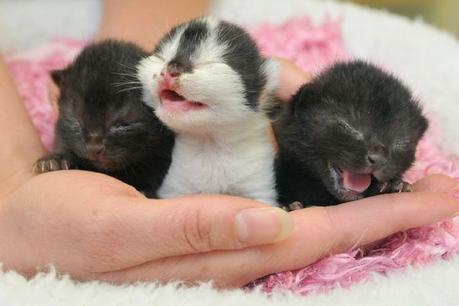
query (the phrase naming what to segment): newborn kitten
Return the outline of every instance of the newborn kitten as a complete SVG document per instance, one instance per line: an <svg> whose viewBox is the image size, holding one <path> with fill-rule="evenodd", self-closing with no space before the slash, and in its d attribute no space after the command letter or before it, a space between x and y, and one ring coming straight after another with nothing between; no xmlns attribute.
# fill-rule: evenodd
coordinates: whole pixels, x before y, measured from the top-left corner
<svg viewBox="0 0 459 306"><path fill-rule="evenodd" d="M419 106L407 88L396 78L367 63L359 61L335 65L301 88L286 107L275 127L275 131L279 144L279 153L276 161L277 183L280 203L287 205L295 201L310 205L328 205L355 200L378 193L406 191L410 190L410 186L401 180L403 174L412 164L415 158L415 150L418 142L428 127L428 123Z"/></svg>
<svg viewBox="0 0 459 306"><path fill-rule="evenodd" d="M60 88L59 105L59 117L56 124L55 135L55 147L53 152L39 160L35 166L35 171L39 173L64 169L80 169L101 172L117 178L133 186L150 197L154 196L168 169L173 145L173 135L151 113L151 109L142 103L142 92L140 84L136 77L136 65L147 55L143 50L131 43L115 41L104 41L86 47L70 66L63 70L52 72L52 78Z"/></svg>
<svg viewBox="0 0 459 306"><path fill-rule="evenodd" d="M271 92L276 85L278 72L276 64L261 57L255 43L245 31L237 26L211 17L203 17L180 25L171 30L159 43L151 56L141 61L139 68L139 77L144 87L144 102L154 108L155 113L161 121L176 133L176 140L172 156L172 164L164 181L159 190L159 196L167 198L190 194L211 193L237 195L255 199L270 204L275 204L277 199L273 166L274 160L274 151L266 130L270 123L267 114Z"/></svg>

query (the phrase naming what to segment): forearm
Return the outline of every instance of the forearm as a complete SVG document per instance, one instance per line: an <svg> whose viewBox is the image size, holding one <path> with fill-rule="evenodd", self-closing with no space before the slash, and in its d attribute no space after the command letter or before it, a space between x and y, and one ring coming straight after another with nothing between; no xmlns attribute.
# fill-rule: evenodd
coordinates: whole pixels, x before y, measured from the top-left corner
<svg viewBox="0 0 459 306"><path fill-rule="evenodd" d="M17 92L14 84L9 75L4 61L0 57L0 141L1 145L0 156L0 195L9 191L21 181L30 176L33 163L44 154L44 150L37 133L21 100Z"/></svg>
<svg viewBox="0 0 459 306"><path fill-rule="evenodd" d="M166 1L158 0L106 0L104 4L104 15L100 29L96 39L114 38L132 41L142 46L147 50L152 50L155 43L173 26L177 24L204 14L209 4L209 0L193 0L195 1L183 0Z"/></svg>

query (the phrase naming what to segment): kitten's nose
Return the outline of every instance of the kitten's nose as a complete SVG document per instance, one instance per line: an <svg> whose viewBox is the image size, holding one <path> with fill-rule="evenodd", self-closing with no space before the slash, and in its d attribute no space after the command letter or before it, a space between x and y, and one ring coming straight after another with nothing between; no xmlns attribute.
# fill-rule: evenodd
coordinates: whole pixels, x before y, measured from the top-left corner
<svg viewBox="0 0 459 306"><path fill-rule="evenodd" d="M369 147L369 148L367 156L367 160L369 164L370 165L374 168L377 168L382 166L387 162L387 158L386 149L384 145L380 144L374 144Z"/></svg>
<svg viewBox="0 0 459 306"><path fill-rule="evenodd" d="M382 165L386 162L386 158L384 155L377 153L375 154L368 154L367 158L370 165L377 167Z"/></svg>
<svg viewBox="0 0 459 306"><path fill-rule="evenodd" d="M177 64L173 62L169 63L166 69L163 69L160 74L162 76L163 80L163 87L167 89L173 89L177 78L182 74L183 70L180 65Z"/></svg>
<svg viewBox="0 0 459 306"><path fill-rule="evenodd" d="M175 78L179 76L183 73L184 70L182 66L175 62L170 62L167 67L166 74L168 74L172 77Z"/></svg>
<svg viewBox="0 0 459 306"><path fill-rule="evenodd" d="M96 143L96 144L89 143L88 145L87 143L87 149L89 157L91 157L91 159L97 159L99 158L104 154L105 150L105 145L100 143Z"/></svg>

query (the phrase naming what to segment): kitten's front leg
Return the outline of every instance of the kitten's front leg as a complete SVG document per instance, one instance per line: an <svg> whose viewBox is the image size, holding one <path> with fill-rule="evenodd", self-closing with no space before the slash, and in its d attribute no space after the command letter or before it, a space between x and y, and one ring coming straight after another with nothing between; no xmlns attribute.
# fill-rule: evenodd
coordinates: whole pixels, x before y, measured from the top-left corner
<svg viewBox="0 0 459 306"><path fill-rule="evenodd" d="M383 194L386 193L393 193L408 192L412 192L413 190L412 185L406 182L401 179L395 179L387 182L381 183L378 185L379 189L379 193Z"/></svg>
<svg viewBox="0 0 459 306"><path fill-rule="evenodd" d="M44 173L46 172L62 170L75 169L75 165L72 161L72 157L67 154L51 153L39 159L33 166L33 171L38 174Z"/></svg>

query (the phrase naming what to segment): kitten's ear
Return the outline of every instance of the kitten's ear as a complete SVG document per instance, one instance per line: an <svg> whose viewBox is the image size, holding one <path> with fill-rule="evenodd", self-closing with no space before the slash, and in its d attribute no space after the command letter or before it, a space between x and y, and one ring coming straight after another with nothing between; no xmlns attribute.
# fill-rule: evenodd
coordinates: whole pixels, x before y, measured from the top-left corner
<svg viewBox="0 0 459 306"><path fill-rule="evenodd" d="M55 84L59 87L61 86L64 72L64 70L54 70L50 72L51 76L52 79Z"/></svg>
<svg viewBox="0 0 459 306"><path fill-rule="evenodd" d="M292 98L290 102L288 102L290 105L291 115L297 118L301 115L301 112L305 112L308 105L312 103L316 97L316 95L315 91L311 85L312 84L306 83L308 84L303 85Z"/></svg>

